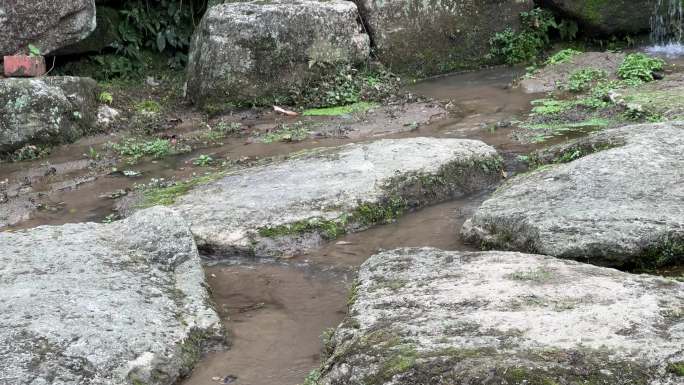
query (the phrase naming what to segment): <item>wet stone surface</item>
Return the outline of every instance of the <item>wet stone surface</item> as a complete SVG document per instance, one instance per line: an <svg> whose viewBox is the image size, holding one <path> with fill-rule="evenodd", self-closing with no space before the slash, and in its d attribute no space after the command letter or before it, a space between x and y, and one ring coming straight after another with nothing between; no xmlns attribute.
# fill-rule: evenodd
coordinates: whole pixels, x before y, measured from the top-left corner
<svg viewBox="0 0 684 385"><path fill-rule="evenodd" d="M470 384L485 381L498 384L523 383L586 383L592 381L605 384L680 384L682 380L669 369L684 359L684 323L681 312L684 301L684 283L664 278L624 273L614 270L544 256L506 252L450 252L429 248L409 248L379 253L361 265L357 284L352 290L349 315L324 346L327 354L321 369L319 384Z"/></svg>

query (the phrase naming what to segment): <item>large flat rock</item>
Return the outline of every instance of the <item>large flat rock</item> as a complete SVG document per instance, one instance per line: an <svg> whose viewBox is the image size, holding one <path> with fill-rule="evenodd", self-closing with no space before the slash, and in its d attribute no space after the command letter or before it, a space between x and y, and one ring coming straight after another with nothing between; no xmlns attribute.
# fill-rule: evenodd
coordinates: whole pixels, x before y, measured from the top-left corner
<svg viewBox="0 0 684 385"><path fill-rule="evenodd" d="M464 195L490 186L501 179L501 161L494 148L479 141L451 139L414 138L410 139L385 140L306 152L286 161L236 172L212 183L198 187L179 199L173 207L191 223L191 227L200 248L220 251L224 254L235 253L268 256L302 252L347 232L358 231L376 224L390 222L405 211Z"/></svg>
<svg viewBox="0 0 684 385"><path fill-rule="evenodd" d="M47 145L71 142L85 134L94 131L97 113L97 84L93 79L67 76L55 76L32 79L9 78L0 80L0 154L10 152L28 144L33 145Z"/></svg>
<svg viewBox="0 0 684 385"><path fill-rule="evenodd" d="M0 233L0 314L0 383L17 385L26 384L173 384L197 362L204 340L220 337L222 329L217 315L210 305L203 272L195 244L187 225L168 208L153 208L138 213L126 220L107 225L87 223L51 227L47 226L14 233Z"/></svg>
<svg viewBox="0 0 684 385"><path fill-rule="evenodd" d="M361 267L357 285L352 291L348 316L325 346L327 356L321 368L322 377L314 383L322 385L392 384L397 385L535 384L674 385L683 383L684 377L677 377L675 367L684 361L684 283L664 278L624 273L616 270L543 256L508 252L449 252L428 248L389 251L373 256Z"/></svg>
<svg viewBox="0 0 684 385"><path fill-rule="evenodd" d="M357 7L353 2L342 0L272 0L231 2L214 6L207 11L195 32L189 57L188 74L188 94L192 101L202 106L221 105L227 103L266 104L286 100L292 91L301 91L311 87L322 78L326 79L337 74L339 66L362 63L369 58L370 40L359 21Z"/></svg>
<svg viewBox="0 0 684 385"><path fill-rule="evenodd" d="M96 12L94 0L11 0L0 2L0 56L11 55L21 52L28 53L28 45L32 44L41 50L41 54L48 54L58 49L78 42L86 38L96 28Z"/></svg>
<svg viewBox="0 0 684 385"><path fill-rule="evenodd" d="M645 267L684 262L684 126L681 122L630 126L604 131L555 148L556 155L547 161L555 162L580 157L569 163L546 166L512 179L494 193L463 226L462 234L467 240L487 248L533 252L560 257L587 261L594 264L628 267Z"/></svg>

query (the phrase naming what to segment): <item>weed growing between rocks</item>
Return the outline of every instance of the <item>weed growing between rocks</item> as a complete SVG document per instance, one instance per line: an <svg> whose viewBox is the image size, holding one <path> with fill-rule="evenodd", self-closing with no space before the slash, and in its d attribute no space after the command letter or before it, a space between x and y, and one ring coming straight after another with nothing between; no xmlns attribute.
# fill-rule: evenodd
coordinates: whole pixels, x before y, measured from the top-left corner
<svg viewBox="0 0 684 385"><path fill-rule="evenodd" d="M521 13L521 30L517 32L509 28L502 32L496 34L490 41L491 50L490 56L501 60L510 65L523 63L530 64L536 63L544 51L550 46L552 33L556 33L565 40L573 40L577 32L577 25L567 21L557 22L553 14L547 10L536 8L531 11ZM561 56L554 60L567 60ZM572 54L568 50L563 55Z"/></svg>
<svg viewBox="0 0 684 385"><path fill-rule="evenodd" d="M110 143L109 146L112 150L125 159L127 163L134 164L143 158L148 157L155 159L160 159L172 155L189 151L189 148L181 146L176 146L166 139L157 139L147 140L135 138L127 138L119 143Z"/></svg>
<svg viewBox="0 0 684 385"><path fill-rule="evenodd" d="M366 106L372 102L378 102L394 98L401 95L400 89L401 79L379 66L358 69L348 65L338 67L336 75L329 78L323 77L315 79L305 86L292 89L289 95L289 103L298 106L314 108L346 106L355 105L359 107Z"/></svg>
<svg viewBox="0 0 684 385"><path fill-rule="evenodd" d="M644 106L644 104L655 104L650 101L659 95L658 91L648 93L648 97L640 97L647 101L639 100L642 88L646 88L646 84L656 79L664 64L662 60L639 53L627 55L615 74L610 74L603 70L592 68L581 68L573 72L565 83L557 85L558 91L552 93L546 98L533 101L532 113L527 120L519 126L524 129L521 139L525 141L542 142L557 136L577 132L582 132L615 126L623 123L646 122L657 122L667 119L663 115ZM573 53L567 52L549 61L569 60ZM631 95L623 98L622 94Z"/></svg>
<svg viewBox="0 0 684 385"><path fill-rule="evenodd" d="M260 140L264 143L270 144L276 142L298 142L309 138L311 132L309 126L306 122L299 121L291 124L281 123L277 125L274 129L261 135Z"/></svg>
<svg viewBox="0 0 684 385"><path fill-rule="evenodd" d="M665 62L661 59L651 57L642 53L634 53L628 55L616 73L621 79L635 83L653 81L655 73L662 70Z"/></svg>

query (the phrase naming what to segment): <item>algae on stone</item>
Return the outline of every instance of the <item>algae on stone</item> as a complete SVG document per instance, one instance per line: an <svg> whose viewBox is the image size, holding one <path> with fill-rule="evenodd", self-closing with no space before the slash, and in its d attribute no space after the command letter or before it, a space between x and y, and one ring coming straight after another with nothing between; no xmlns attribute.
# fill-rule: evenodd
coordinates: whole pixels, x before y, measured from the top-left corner
<svg viewBox="0 0 684 385"><path fill-rule="evenodd" d="M415 138L411 139L386 140L308 151L279 162L232 172L210 183L196 186L183 196L174 196L173 208L189 221L200 247L226 254L236 253L260 256L291 255L316 247L327 240L334 239L347 232L359 231L375 225L391 222L404 213L424 206L459 197L490 187L501 179L502 162L494 149L479 141L450 139Z"/></svg>
<svg viewBox="0 0 684 385"><path fill-rule="evenodd" d="M310 384L323 385L415 384L460 385L479 383L524 385L591 384L674 385L679 383L678 371L684 356L684 319L666 318L666 314L679 311L684 305L684 283L657 277L624 273L614 270L544 256L507 252L471 252L445 251L429 248L408 248L383 252L372 257L362 265L348 315L328 342L328 353ZM385 282L399 282L403 284L388 286Z"/></svg>

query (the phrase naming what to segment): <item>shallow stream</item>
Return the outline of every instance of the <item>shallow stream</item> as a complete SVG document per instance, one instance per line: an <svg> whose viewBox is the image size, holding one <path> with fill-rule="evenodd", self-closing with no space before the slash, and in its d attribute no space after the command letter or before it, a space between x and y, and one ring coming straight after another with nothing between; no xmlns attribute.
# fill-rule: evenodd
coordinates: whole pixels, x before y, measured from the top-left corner
<svg viewBox="0 0 684 385"><path fill-rule="evenodd" d="M357 268L370 256L382 249L429 246L449 250L471 250L469 246L462 243L458 235L461 225L490 193L484 192L476 195L426 208L404 216L395 223L348 235L311 254L294 256L290 259L277 261L229 261L222 263L213 262L207 269L207 278L231 339L232 347L229 351L210 353L183 385L204 385L225 383L239 385L301 385L309 372L320 364L321 334L340 323L346 314L346 297ZM453 103L455 115L414 131L393 136L427 136L478 139L496 147L505 158L509 174L524 170L524 165L517 161L517 156L530 152L535 146L518 144L509 137L511 130L509 123L529 111L530 101L535 98L508 87L518 72L508 69L493 69L432 79L417 84L410 88L410 92Z"/></svg>
<svg viewBox="0 0 684 385"><path fill-rule="evenodd" d="M358 266L378 250L407 246L429 246L449 250L468 250L458 236L461 225L490 193L486 192L431 207L404 216L395 223L348 235L314 253L275 261L223 260L220 255L206 256L206 274L213 296L230 338L231 349L208 354L183 385L231 384L240 385L300 385L308 373L319 365L320 336L325 330L336 326L345 317L347 292ZM27 199L42 199L42 209L28 213L9 229L70 222L101 221L112 212L114 200L100 197L118 190L130 189L136 183L147 183L154 178L186 178L202 172L190 162L200 154L211 154L215 158L239 159L280 155L313 147L334 146L355 141L355 139L323 139L289 143L246 143L244 139L227 138L223 144L160 160L136 165L135 170L143 174L137 178L128 178L116 173L112 175L93 172L93 161L101 169L125 166L84 158L91 147L117 140L118 136L101 135L55 149L49 158L30 162L0 164L0 178L11 190L32 189ZM524 145L511 139L512 123L529 112L530 104L539 95L527 95L509 86L520 71L508 68L498 68L425 80L410 87L409 92L451 103L449 116L409 132L393 134L383 137L405 137L426 136L479 139L497 148L506 161L507 174L511 175L525 170L525 165L516 158L535 149L535 145ZM275 124L284 118L266 112L249 122L253 126ZM189 116L182 125L192 131L194 120ZM57 181L52 176L56 172L61 176Z"/></svg>

